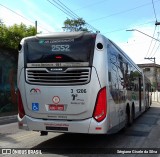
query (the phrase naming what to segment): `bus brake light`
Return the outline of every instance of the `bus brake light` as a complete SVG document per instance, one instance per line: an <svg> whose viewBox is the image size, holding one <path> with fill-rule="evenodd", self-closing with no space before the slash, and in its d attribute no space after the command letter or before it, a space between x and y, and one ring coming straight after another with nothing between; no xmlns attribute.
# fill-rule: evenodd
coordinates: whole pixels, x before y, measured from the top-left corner
<svg viewBox="0 0 160 157"><path fill-rule="evenodd" d="M94 118L97 122L101 122L106 116L107 110L107 106L106 91L106 87L105 87L101 89L98 94L95 107L93 116Z"/></svg>
<svg viewBox="0 0 160 157"><path fill-rule="evenodd" d="M54 58L58 59L62 59L62 56L57 56Z"/></svg>
<svg viewBox="0 0 160 157"><path fill-rule="evenodd" d="M24 117L25 113L22 100L21 95L19 89L18 92L18 109L19 117L22 118Z"/></svg>

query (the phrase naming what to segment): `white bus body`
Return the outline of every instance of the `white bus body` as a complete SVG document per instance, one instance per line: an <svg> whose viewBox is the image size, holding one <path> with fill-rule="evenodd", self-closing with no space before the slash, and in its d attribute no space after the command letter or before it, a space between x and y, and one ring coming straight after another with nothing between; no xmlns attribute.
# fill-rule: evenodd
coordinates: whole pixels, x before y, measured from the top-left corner
<svg viewBox="0 0 160 157"><path fill-rule="evenodd" d="M49 35L37 35L32 37L24 38L21 42L19 49L18 72L18 106L19 110L18 119L19 128L29 130L45 132L57 132L78 133L101 134L107 134L114 133L118 131L128 124L132 123L132 121L149 107L150 97L146 97L145 80L142 72L137 66L122 50L111 41L102 35L82 32L65 32L61 33L56 33Z"/></svg>

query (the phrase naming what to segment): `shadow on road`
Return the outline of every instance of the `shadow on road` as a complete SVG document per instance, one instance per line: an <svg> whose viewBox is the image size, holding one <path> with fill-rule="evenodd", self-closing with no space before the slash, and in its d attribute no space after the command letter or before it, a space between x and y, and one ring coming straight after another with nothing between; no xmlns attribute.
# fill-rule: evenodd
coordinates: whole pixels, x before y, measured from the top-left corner
<svg viewBox="0 0 160 157"><path fill-rule="evenodd" d="M9 135L12 135L12 133L5 133L1 134L0 132L0 142L3 142L1 146L0 144L0 147L2 147L4 142L5 144L6 142L14 144L18 143L17 140L16 140Z"/></svg>
<svg viewBox="0 0 160 157"><path fill-rule="evenodd" d="M57 136L40 144L33 148L34 149L40 149L44 152L58 154L84 154L88 153L91 154L95 154L100 152L109 151L108 149L107 151L107 147L110 148L114 144L117 137L118 136L119 136L118 134L110 135L98 135L80 134L64 134ZM106 144L106 141L111 141L107 143L111 143L107 145Z"/></svg>

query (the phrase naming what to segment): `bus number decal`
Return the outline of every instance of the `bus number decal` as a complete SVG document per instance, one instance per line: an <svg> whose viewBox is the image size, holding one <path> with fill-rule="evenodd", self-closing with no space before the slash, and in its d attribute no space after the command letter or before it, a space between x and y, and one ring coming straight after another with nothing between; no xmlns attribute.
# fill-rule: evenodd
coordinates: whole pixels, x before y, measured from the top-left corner
<svg viewBox="0 0 160 157"><path fill-rule="evenodd" d="M77 91L76 89L77 93L87 93L86 90L87 89L77 89Z"/></svg>
<svg viewBox="0 0 160 157"><path fill-rule="evenodd" d="M76 93L87 93L87 90L85 89L76 89ZM71 89L71 93L74 93L74 91L75 90Z"/></svg>
<svg viewBox="0 0 160 157"><path fill-rule="evenodd" d="M70 50L70 45L52 45L52 51L54 52L58 51L65 52L69 52Z"/></svg>

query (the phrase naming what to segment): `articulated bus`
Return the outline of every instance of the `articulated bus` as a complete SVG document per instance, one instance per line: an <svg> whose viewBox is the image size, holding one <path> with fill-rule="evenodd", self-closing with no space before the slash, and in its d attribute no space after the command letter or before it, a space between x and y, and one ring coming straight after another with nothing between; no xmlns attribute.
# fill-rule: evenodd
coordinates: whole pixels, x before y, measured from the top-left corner
<svg viewBox="0 0 160 157"><path fill-rule="evenodd" d="M44 35L39 34L35 36L23 38L19 46L18 75L18 107L19 111L18 116L18 124L20 129L39 131L42 135L46 135L50 132L77 133L98 134L109 134L118 132L121 129L132 123L134 119L144 112L151 104L150 88L151 84L140 69L116 44L99 33L77 32L63 32Z"/></svg>

